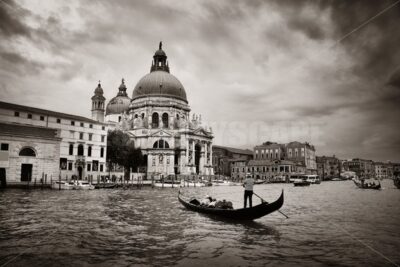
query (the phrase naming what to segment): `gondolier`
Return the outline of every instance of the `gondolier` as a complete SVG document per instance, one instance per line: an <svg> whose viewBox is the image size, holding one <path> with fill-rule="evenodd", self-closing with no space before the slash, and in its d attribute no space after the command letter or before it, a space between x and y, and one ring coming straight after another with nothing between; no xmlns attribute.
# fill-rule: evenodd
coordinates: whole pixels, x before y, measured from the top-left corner
<svg viewBox="0 0 400 267"><path fill-rule="evenodd" d="M244 208L246 208L247 204L247 198L249 198L249 207L252 207L252 197L253 193L254 179L253 179L251 174L249 173L247 173L246 176L246 178L243 184L244 189L245 187L244 196Z"/></svg>

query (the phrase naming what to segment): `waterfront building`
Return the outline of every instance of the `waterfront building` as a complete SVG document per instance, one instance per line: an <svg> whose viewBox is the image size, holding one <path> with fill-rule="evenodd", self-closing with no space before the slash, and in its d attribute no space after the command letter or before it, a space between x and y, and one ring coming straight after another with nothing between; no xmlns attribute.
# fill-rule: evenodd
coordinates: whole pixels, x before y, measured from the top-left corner
<svg viewBox="0 0 400 267"><path fill-rule="evenodd" d="M212 142L213 136L211 128L204 125L200 115L192 114L184 87L180 81L170 73L170 69L166 54L162 48L161 41L159 49L155 52L149 73L140 79L134 88L131 99L127 96L126 87L123 80L118 93L107 105L105 119L111 128L120 129L129 135L136 148L140 148L147 162L146 171L147 176L163 176L179 174L190 175L190 174L207 175L213 175L212 160Z"/></svg>
<svg viewBox="0 0 400 267"><path fill-rule="evenodd" d="M58 179L59 169L60 148L61 140L59 130L44 127L23 125L0 122L0 179L4 187L5 183L10 184L15 184L33 182L40 183L41 179L45 180L49 182L53 179Z"/></svg>
<svg viewBox="0 0 400 267"><path fill-rule="evenodd" d="M223 175L228 177L232 177L232 164L238 164L242 161L246 162L253 158L253 151L246 149L242 149L217 145L213 145L213 154L212 163L215 174ZM235 163L237 159L239 163Z"/></svg>
<svg viewBox="0 0 400 267"><path fill-rule="evenodd" d="M1 143L9 148L9 154L8 166L13 166L14 162L19 162L17 166L5 168L7 181L18 182L23 182L27 181L27 176L23 173L30 173L31 180L40 180L42 173L54 176L54 166L50 167L42 167L44 160L51 156L58 162L57 175L61 175L61 179L71 179L72 176L81 179L104 174L105 170L107 138L107 125L101 122L101 117L104 116L104 96L102 99L102 91L100 83L95 90L95 97L92 98L92 116L100 121L80 116L52 111L43 109L4 102L0 102L0 123L10 124L10 129L13 129L15 136L19 138L26 138L27 142L21 143L8 137L2 137ZM22 152L25 148L35 153L30 152L32 158L26 163L21 160L17 160L14 158ZM40 133L33 136L30 135L30 132ZM58 136L48 137L56 132ZM31 168L22 164L32 164ZM53 147L58 141L57 150ZM28 167L33 170L27 171Z"/></svg>
<svg viewBox="0 0 400 267"><path fill-rule="evenodd" d="M357 158L349 160L343 162L343 169L347 171L350 171L355 172L358 177L367 177L365 178L373 177L375 173L375 168L372 160L368 160Z"/></svg>
<svg viewBox="0 0 400 267"><path fill-rule="evenodd" d="M317 169L315 151L315 147L307 142L303 143L295 141L285 144L280 144L272 142L266 142L254 148L254 160L288 160L294 163L296 167L296 169L306 174L317 174Z"/></svg>
<svg viewBox="0 0 400 267"><path fill-rule="evenodd" d="M381 179L385 179L388 178L388 170L389 164L384 163L380 162L374 162L374 166L375 178Z"/></svg>
<svg viewBox="0 0 400 267"><path fill-rule="evenodd" d="M320 157L318 156L316 157L317 169L317 173L321 178L323 180L331 180L331 179L340 177L341 171L341 161L334 155L332 156L324 156Z"/></svg>

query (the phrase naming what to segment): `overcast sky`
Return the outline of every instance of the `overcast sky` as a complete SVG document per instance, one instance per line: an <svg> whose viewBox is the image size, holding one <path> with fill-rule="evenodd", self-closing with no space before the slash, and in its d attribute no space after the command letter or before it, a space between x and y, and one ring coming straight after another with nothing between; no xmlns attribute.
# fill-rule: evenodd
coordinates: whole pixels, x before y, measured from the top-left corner
<svg viewBox="0 0 400 267"><path fill-rule="evenodd" d="M0 99L4 101L90 117L91 97L99 79L108 100L116 95L122 76L126 80L129 96L140 78L149 72L153 54L161 40L169 61L171 71L184 85L192 112L202 114L203 120L213 127L215 144L252 149L256 145L266 141L285 142L296 140L310 142L316 146L318 155L336 155L342 158L358 157L384 161L400 161L400 4L392 7L362 27L358 27L397 1L354 1L346 0L324 1L221 1L71 1L0 0ZM356 30L339 42L351 30Z"/></svg>

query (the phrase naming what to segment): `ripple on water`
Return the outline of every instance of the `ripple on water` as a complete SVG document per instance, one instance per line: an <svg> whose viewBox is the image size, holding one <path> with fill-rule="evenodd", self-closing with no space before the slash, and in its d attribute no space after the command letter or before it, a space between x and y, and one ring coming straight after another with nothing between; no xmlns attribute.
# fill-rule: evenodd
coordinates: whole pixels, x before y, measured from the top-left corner
<svg viewBox="0 0 400 267"><path fill-rule="evenodd" d="M384 184L385 190L377 191L358 190L351 182L327 182L306 188L296 188L289 184L256 186L256 192L268 201L273 201L279 196L281 189L285 188L285 203L282 209L291 219L285 219L280 213L274 213L250 223L235 223L216 220L184 209L177 200L177 189L107 190L80 191L22 190L10 190L0 191L0 265L18 255L11 265L24 266L85 266L89 265L104 266L171 266L361 266L389 266L390 262L366 247L361 241L400 265L399 246L400 212L398 204L400 200L400 191L393 188L388 184ZM243 192L241 187L221 187L183 189L185 195L201 197L208 194L218 198L232 200L235 207L242 207ZM255 204L260 201L254 198Z"/></svg>

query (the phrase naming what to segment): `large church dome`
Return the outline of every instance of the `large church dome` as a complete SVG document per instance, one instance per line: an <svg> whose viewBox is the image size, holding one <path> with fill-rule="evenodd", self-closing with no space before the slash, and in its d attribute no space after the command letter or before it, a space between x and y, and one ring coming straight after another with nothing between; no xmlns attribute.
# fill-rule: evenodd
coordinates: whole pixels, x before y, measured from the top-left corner
<svg viewBox="0 0 400 267"><path fill-rule="evenodd" d="M106 115L119 114L128 111L131 100L130 99L127 95L126 91L127 89L124 82L124 79L122 79L122 82L119 88L119 91L117 95L108 102L106 109Z"/></svg>
<svg viewBox="0 0 400 267"><path fill-rule="evenodd" d="M151 67L151 72L139 80L133 91L132 100L144 97L155 96L166 97L173 98L185 101L187 103L187 99L185 90L182 84L176 77L169 73L169 68L166 55L162 48L162 43L160 43L160 46L153 57L154 60Z"/></svg>

